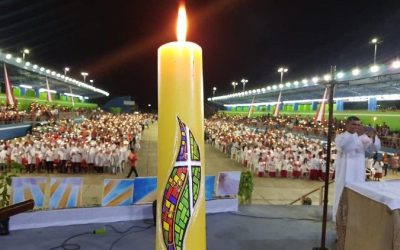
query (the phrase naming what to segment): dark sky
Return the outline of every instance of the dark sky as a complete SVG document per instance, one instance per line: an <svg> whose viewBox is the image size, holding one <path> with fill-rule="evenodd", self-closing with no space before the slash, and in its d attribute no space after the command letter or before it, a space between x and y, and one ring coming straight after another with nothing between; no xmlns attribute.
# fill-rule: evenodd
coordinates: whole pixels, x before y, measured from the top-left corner
<svg viewBox="0 0 400 250"><path fill-rule="evenodd" d="M328 72L331 65L337 65L338 69L347 69L351 67L371 64L373 59L373 46L368 43L374 35L381 37L384 41L378 48L378 62L386 62L400 55L400 1L381 1L277 0L192 0L186 2L189 21L188 40L198 43L203 49L204 73L204 93L206 98L211 96L213 86L218 87L217 96L233 92L231 82L245 78L249 80L247 87L256 88L279 82L279 75L276 71L279 65L286 65L290 70L284 78L292 80ZM110 92L112 97L130 95L142 107L157 103L157 48L166 42L175 41L175 26L178 4L178 0L67 0L0 0L0 50L15 54L25 47L31 48L30 61L60 72L67 65L71 67L70 75L81 80L80 71L87 71L90 75L87 79L95 79L95 85Z"/></svg>

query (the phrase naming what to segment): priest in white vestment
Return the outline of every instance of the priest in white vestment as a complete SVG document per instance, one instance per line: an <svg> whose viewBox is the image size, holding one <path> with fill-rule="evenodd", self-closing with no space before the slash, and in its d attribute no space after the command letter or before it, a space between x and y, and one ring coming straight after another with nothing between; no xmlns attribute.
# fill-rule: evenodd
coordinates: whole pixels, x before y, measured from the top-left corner
<svg viewBox="0 0 400 250"><path fill-rule="evenodd" d="M336 166L335 183L335 198L333 206L333 221L336 221L336 214L342 192L346 183L365 182L365 156L366 152L370 154L379 150L381 145L380 141L373 129L367 129L362 126L358 117L354 116L349 116L346 122L346 131L336 137L335 141L337 152L335 166Z"/></svg>

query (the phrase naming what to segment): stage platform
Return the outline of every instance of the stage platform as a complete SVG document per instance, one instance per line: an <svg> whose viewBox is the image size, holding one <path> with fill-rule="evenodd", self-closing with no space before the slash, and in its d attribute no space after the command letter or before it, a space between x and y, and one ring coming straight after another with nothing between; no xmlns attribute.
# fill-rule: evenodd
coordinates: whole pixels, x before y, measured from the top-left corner
<svg viewBox="0 0 400 250"><path fill-rule="evenodd" d="M10 230L14 230L38 228L58 226L76 225L94 223L109 223L123 221L129 221L153 219L152 204L144 204L142 205L121 206L109 207L75 208L71 209L64 209L41 211L30 212L19 214L10 218ZM207 214L226 212L238 212L238 199L217 199L215 200L210 200L206 202L206 210Z"/></svg>
<svg viewBox="0 0 400 250"><path fill-rule="evenodd" d="M207 250L213 250L287 250L309 250L320 244L322 207L316 206L281 206L249 205L247 206L240 206L238 212L227 212L207 214ZM74 237L66 243L78 244L80 249L91 250L123 249L130 250L148 250L155 249L155 228L151 225L152 219L108 223L100 223L41 228L22 230L13 230L9 236L0 237L1 250L14 250L61 249L56 247L61 245L67 238ZM334 224L329 221L327 229L327 249L336 249ZM105 234L93 234L92 231L98 229L105 229ZM71 246L64 249L78 249ZM117 231L125 231L129 229L126 233Z"/></svg>

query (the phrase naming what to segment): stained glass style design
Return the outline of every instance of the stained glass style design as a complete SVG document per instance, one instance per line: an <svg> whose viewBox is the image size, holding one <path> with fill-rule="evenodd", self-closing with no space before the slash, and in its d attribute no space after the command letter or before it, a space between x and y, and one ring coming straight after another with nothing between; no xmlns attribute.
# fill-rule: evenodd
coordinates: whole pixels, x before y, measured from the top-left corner
<svg viewBox="0 0 400 250"><path fill-rule="evenodd" d="M193 216L200 191L201 171L201 161L199 147L193 135L188 127L177 117L181 136L179 149L175 164L172 169L165 188L161 211L161 224L164 242L167 250L180 250L184 249L184 243L186 231L190 222L191 216Z"/></svg>

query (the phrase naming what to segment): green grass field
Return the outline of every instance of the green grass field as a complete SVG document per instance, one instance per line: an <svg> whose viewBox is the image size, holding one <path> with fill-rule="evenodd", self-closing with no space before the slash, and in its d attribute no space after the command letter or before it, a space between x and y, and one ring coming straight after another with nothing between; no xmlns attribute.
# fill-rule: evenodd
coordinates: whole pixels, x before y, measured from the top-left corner
<svg viewBox="0 0 400 250"><path fill-rule="evenodd" d="M396 112L390 111L385 112L379 111L371 112L363 110L349 110L341 112L333 112L334 116L338 119L345 119L349 116L354 115L358 116L361 120L363 124L368 125L366 124L371 124L372 126L381 124L384 122L390 127L391 131L400 131L400 112ZM280 114L291 115L300 115L304 117L314 117L316 111L310 112L303 112L285 111L281 111ZM248 115L248 112L230 111L221 111L229 115ZM253 112L252 117L260 116L268 114L268 112ZM376 121L374 123L374 117L376 117ZM325 116L328 117L328 113L326 113Z"/></svg>

